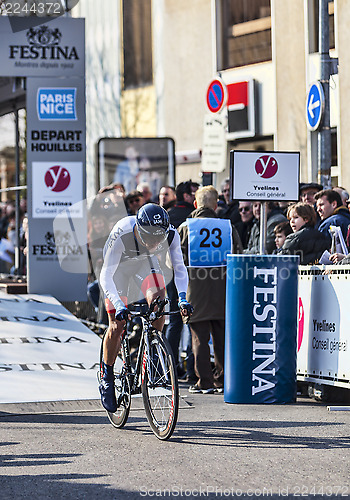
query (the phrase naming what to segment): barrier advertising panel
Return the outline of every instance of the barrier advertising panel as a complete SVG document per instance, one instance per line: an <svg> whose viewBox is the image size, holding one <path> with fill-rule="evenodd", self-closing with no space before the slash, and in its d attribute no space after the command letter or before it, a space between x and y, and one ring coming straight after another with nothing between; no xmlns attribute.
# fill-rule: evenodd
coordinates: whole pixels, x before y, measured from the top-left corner
<svg viewBox="0 0 350 500"><path fill-rule="evenodd" d="M348 305L348 298L350 290L350 284L348 278L348 274L325 274L312 275L309 269L309 274L303 273L299 278L299 316L298 339L298 356L297 373L299 379L319 383L349 387L350 373L350 313ZM333 270L333 273L340 272L337 265L337 270Z"/></svg>
<svg viewBox="0 0 350 500"><path fill-rule="evenodd" d="M234 255L227 255L227 286L226 309L224 401L230 403L284 403L293 402L296 397L297 314L297 298L298 268L299 256L270 256Z"/></svg>

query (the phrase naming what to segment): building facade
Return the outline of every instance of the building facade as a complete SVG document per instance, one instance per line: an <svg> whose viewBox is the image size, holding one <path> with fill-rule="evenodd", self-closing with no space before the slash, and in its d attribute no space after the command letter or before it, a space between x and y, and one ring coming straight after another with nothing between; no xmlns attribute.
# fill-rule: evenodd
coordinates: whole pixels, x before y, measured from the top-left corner
<svg viewBox="0 0 350 500"><path fill-rule="evenodd" d="M80 0L72 15L85 16L87 29L87 91L88 141L94 142L98 136L118 136L141 137L169 136L175 140L177 155L176 182L191 178L197 181L202 181L201 153L203 149L205 122L211 114L206 101L208 86L213 79L220 78L229 90L227 104L221 112L229 120L225 131L226 147L226 161L221 172L213 174L213 182L218 186L229 174L229 151L233 149L277 151L301 151L301 181L318 180L317 150L318 132L308 130L306 122L306 98L310 84L320 78L320 55L318 49L318 0L190 0L134 0L104 1L103 9L110 8L110 12L95 15L93 10L102 9L91 0ZM350 131L350 120L346 104L350 98L348 42L348 22L350 18L350 3L346 0L329 1L329 16L331 56L339 58L339 73L331 76L330 83L330 116L332 136L332 183L350 187L350 171L346 165L350 147L347 137ZM249 100L239 100L240 90L248 82ZM94 177L95 162L88 156L88 179ZM244 112L255 118L254 127L244 125ZM91 74L96 79L96 73L103 73L103 79L91 83ZM100 57L92 57L96 45L101 46ZM102 101L113 94L112 106ZM89 130L93 121L94 132L90 137ZM103 61L98 69L96 60ZM108 115L112 120L103 119ZM98 22L98 32L94 31Z"/></svg>

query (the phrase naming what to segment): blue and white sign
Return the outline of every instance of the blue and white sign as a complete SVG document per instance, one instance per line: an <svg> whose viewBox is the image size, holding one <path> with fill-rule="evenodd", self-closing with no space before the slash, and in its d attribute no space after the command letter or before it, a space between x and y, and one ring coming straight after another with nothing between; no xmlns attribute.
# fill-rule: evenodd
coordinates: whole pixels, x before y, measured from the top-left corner
<svg viewBox="0 0 350 500"><path fill-rule="evenodd" d="M63 121L72 120L77 120L76 107L76 88L39 88L37 94L37 112L39 120L65 120Z"/></svg>
<svg viewBox="0 0 350 500"><path fill-rule="evenodd" d="M324 94L322 86L320 82L314 82L310 87L307 98L306 115L308 128L312 131L316 131L319 127L321 123L323 116L325 101Z"/></svg>
<svg viewBox="0 0 350 500"><path fill-rule="evenodd" d="M228 254L232 253L232 232L230 220L226 220L215 218L195 218L191 219L187 219L188 229L188 245L189 267L215 267L226 266Z"/></svg>

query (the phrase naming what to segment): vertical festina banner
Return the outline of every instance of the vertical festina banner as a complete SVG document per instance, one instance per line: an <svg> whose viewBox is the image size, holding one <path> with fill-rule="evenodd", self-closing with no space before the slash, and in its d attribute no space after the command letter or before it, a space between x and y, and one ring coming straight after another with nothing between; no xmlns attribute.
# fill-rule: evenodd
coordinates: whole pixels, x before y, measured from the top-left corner
<svg viewBox="0 0 350 500"><path fill-rule="evenodd" d="M29 236L28 247L28 285L30 293L50 294L63 301L86 300L87 251L80 238L76 237L77 229L86 234L86 219L83 201L86 195L85 144L85 48L84 20L60 17L41 18L38 25L38 17L9 19L0 16L0 56L1 64L0 75L27 77L27 169ZM70 223L70 230L53 231L54 218L64 213ZM65 271L61 265L63 254L66 262ZM75 274L66 271L74 268Z"/></svg>
<svg viewBox="0 0 350 500"><path fill-rule="evenodd" d="M228 255L227 262L226 330L225 335L225 365L224 398L226 403L286 403L295 401L296 395L297 318L298 280L298 256L274 256Z"/></svg>

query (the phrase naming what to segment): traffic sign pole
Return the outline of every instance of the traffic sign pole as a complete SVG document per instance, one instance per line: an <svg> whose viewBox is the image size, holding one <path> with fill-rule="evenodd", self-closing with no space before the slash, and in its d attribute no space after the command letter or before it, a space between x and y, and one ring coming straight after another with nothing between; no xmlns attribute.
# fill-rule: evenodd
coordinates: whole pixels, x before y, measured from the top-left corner
<svg viewBox="0 0 350 500"><path fill-rule="evenodd" d="M330 117L330 102L329 79L331 72L331 59L329 53L329 19L328 8L329 0L319 0L319 45L321 68L321 82L324 94L324 113L322 126L318 136L318 181L326 188L331 188L331 140Z"/></svg>

